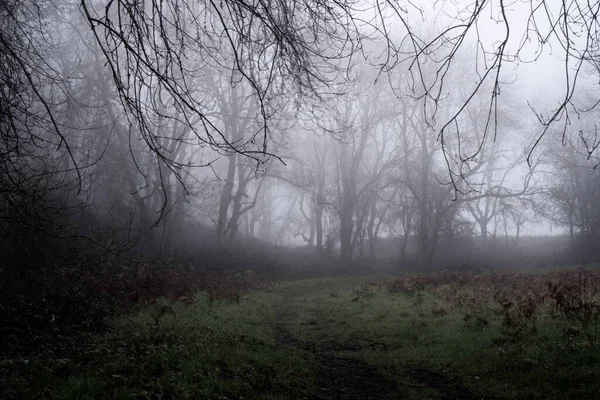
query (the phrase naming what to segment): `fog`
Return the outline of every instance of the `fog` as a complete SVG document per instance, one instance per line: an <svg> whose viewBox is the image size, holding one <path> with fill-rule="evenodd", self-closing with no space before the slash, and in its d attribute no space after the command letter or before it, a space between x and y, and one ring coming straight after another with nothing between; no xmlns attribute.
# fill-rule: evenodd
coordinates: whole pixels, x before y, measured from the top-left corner
<svg viewBox="0 0 600 400"><path fill-rule="evenodd" d="M597 22L581 10L580 20L561 22L560 15L576 12L558 4L541 11L527 2L460 7L444 2L403 7L391 2L376 8L367 2L328 10L304 9L291 22L285 22L286 7L279 3L270 11L257 4L248 9L230 2L219 5L107 2L103 7L98 3L60 1L44 5L19 1L3 7L3 17L2 230L5 264L33 240L41 241L33 258L48 255L44 243L77 252L97 248L114 254L197 258L204 249L233 252L252 247L305 247L308 253L337 255L344 260L384 260L397 266L429 270L464 263L502 267L523 262L502 254L519 254L531 235L563 238L561 262L540 256L540 263L593 261L599 220L595 197L598 132L595 125L597 93L596 36L585 34L583 21ZM260 19L245 23L244 16L255 11ZM352 22L340 19L346 11ZM561 29L549 29L557 20Z"/></svg>
<svg viewBox="0 0 600 400"><path fill-rule="evenodd" d="M600 3L538 0L442 1L350 0L221 0L3 0L0 11L0 398L314 398L323 399L396 398L399 384L408 398L581 398L597 391L597 364L600 275L593 269L600 260L600 138L597 124L600 114ZM582 369L567 376L553 376L568 368Z"/></svg>

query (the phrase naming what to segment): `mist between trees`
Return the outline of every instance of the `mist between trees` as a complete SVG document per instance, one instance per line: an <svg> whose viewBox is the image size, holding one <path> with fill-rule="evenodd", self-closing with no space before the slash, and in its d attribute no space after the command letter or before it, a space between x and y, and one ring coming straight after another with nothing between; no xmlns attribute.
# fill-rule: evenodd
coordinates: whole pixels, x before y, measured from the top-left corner
<svg viewBox="0 0 600 400"><path fill-rule="evenodd" d="M98 253L121 262L146 259L192 260L196 268L207 268L206 255L270 253L278 246L305 247L304 253L337 256L346 263L356 260L378 260L402 269L423 270L467 264L479 268L597 261L600 220L597 117L598 87L598 3L526 1L509 5L502 1L475 2L460 6L392 1L343 1L331 3L312 0L236 1L65 1L8 0L0 4L0 80L0 233L3 249L0 263L3 273L18 274ZM550 47L562 65L562 75L549 77L557 99L549 106L535 104L522 88L534 75L518 75L521 63L547 60ZM553 236L535 238L522 232Z"/></svg>

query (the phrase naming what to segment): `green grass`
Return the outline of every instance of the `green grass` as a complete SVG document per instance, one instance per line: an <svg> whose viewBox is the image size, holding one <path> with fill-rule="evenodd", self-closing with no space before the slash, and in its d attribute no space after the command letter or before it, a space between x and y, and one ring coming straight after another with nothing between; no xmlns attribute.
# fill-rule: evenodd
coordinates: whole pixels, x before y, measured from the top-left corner
<svg viewBox="0 0 600 400"><path fill-rule="evenodd" d="M144 399L148 398L205 399L243 399L302 398L314 391L314 374L318 366L301 352L280 348L269 325L273 319L272 301L269 293L256 293L247 301L239 304L209 303L204 295L199 295L191 305L176 304L170 305L173 313L163 313L156 311L166 304L145 310L136 315L119 319L110 333L98 337L80 338L85 342L60 362L50 353L27 359L5 360L0 367L0 397L13 398L80 399Z"/></svg>
<svg viewBox="0 0 600 400"><path fill-rule="evenodd" d="M102 335L88 335L66 344L63 353L42 353L26 358L0 360L0 398L91 399L312 399L319 391L319 378L327 372L319 360L321 353L361 360L398 384L397 398L444 398L457 389L481 397L506 398L595 398L600 389L600 350L592 326L583 329L566 320L554 320L544 314L533 324L510 328L502 325L501 316L489 309L473 313L466 309L448 308L441 299L430 293L421 297L387 292L379 287L356 293L365 278L335 278L284 283L271 291L251 293L242 303L210 303L202 293L189 305L164 303L114 321L112 331Z"/></svg>
<svg viewBox="0 0 600 400"><path fill-rule="evenodd" d="M600 385L600 347L593 339L594 329L573 328L569 321L554 320L543 316L534 324L511 328L504 327L499 316L490 310L465 320L466 310L449 309L445 315L436 315L434 310L444 309L444 302L432 295L424 295L422 304L418 304L416 296L389 293L381 288L355 302L355 290L344 286L340 291L338 282L331 281L329 288L326 282L307 282L295 284L282 291L282 295L296 300L293 306L285 306L285 310L303 310L286 314L288 324L300 339L367 362L398 381L400 387L428 389L412 377L410 371L428 370L449 378L457 385L465 388L475 395L498 398L596 398ZM425 393L418 390L407 397L434 398L443 394L431 389ZM311 291L311 297L299 294Z"/></svg>

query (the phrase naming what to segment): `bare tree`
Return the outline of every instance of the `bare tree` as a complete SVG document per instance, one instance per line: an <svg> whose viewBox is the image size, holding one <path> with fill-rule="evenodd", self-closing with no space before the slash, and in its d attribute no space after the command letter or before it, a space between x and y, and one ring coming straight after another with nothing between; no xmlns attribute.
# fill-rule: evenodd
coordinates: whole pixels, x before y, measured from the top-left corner
<svg viewBox="0 0 600 400"><path fill-rule="evenodd" d="M587 160L581 155L585 151L585 144L574 142L563 148L554 149L553 156L552 184L547 193L551 205L546 215L559 225L567 227L573 249L578 249L586 253L594 251L600 232L600 209L598 205L599 187L598 182L600 178L599 171L591 167L600 161L597 157L591 157Z"/></svg>

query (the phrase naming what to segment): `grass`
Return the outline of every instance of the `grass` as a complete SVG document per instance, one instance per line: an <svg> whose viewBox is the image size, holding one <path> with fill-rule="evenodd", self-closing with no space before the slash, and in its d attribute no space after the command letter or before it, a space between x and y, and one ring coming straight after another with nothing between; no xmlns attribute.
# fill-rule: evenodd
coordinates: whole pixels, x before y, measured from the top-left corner
<svg viewBox="0 0 600 400"><path fill-rule="evenodd" d="M423 398L443 397L444 393L432 386L430 380L415 375L414 371L430 371L477 396L496 398L595 398L600 388L600 350L597 343L590 340L593 335L593 327L583 330L572 326L570 321L542 317L532 326L505 327L497 314L490 310L467 319L465 309L446 309L443 300L433 294L426 294L422 297L390 293L380 288L354 302L356 292L350 289L334 292L320 284L307 282L288 289L289 291L306 292L304 285L315 290L310 297L291 296L297 300L294 306L286 309L300 309L304 312L289 312L287 323L296 330L294 334L301 339L367 362L398 381L398 386L407 389L406 397Z"/></svg>
<svg viewBox="0 0 600 400"><path fill-rule="evenodd" d="M160 304L134 315L116 320L111 332L102 336L79 338L84 342L64 358L57 360L54 354L43 354L26 359L4 360L0 368L0 397L14 398L79 399L139 399L154 398L169 399L244 399L303 398L314 389L314 372L316 365L301 352L280 349L269 326L272 320L272 304L268 293L255 293L248 301L237 304L209 303L206 296L199 294L191 305L177 304Z"/></svg>
<svg viewBox="0 0 600 400"><path fill-rule="evenodd" d="M206 295L200 293L190 304L161 302L138 313L113 321L111 331L102 335L83 335L75 341L66 343L63 353L42 352L27 358L0 360L0 398L91 399L277 399L328 398L322 394L323 379L332 369L321 362L324 354L368 364L378 374L394 382L396 389L388 397L417 399L460 397L465 393L474 398L595 398L600 388L600 351L593 326L582 327L565 318L552 318L544 311L534 322L508 327L494 307L474 310L448 305L437 292L421 292L416 294L390 293L381 286L360 286L366 278L337 278L288 282L270 291L250 293L245 301L238 303L209 302Z"/></svg>

